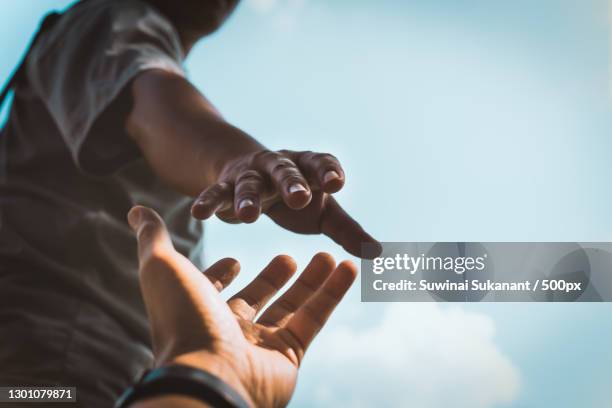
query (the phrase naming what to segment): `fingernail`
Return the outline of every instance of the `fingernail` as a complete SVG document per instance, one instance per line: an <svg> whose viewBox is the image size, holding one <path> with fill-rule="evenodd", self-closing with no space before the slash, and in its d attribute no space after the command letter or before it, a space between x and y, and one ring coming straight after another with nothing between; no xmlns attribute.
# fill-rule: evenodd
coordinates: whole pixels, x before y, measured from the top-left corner
<svg viewBox="0 0 612 408"><path fill-rule="evenodd" d="M238 209L240 210L244 208L244 207L253 206L254 206L254 202L250 199L246 198L248 199L243 199L239 204Z"/></svg>
<svg viewBox="0 0 612 408"><path fill-rule="evenodd" d="M290 194L294 194L294 193L303 191L307 191L305 187L301 184L298 183L291 185L288 190Z"/></svg>
<svg viewBox="0 0 612 408"><path fill-rule="evenodd" d="M200 200L195 203L195 206L200 207L202 207L206 205L206 201L204 200Z"/></svg>
<svg viewBox="0 0 612 408"><path fill-rule="evenodd" d="M332 180L341 178L340 177L340 176L337 172L332 170L325 173L323 178L323 182L326 183Z"/></svg>
<svg viewBox="0 0 612 408"><path fill-rule="evenodd" d="M130 226L133 230L137 230L140 224L142 216L142 211L138 208L133 208L129 211L128 216L128 222Z"/></svg>

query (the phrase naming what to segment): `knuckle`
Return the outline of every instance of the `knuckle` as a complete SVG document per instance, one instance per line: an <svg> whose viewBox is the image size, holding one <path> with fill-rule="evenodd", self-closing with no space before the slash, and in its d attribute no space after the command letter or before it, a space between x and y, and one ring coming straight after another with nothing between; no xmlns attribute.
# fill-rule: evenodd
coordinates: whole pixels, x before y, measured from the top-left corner
<svg viewBox="0 0 612 408"><path fill-rule="evenodd" d="M220 192L216 190L210 189L209 189L203 193L200 197L201 200L206 202L215 201L219 198L220 194Z"/></svg>
<svg viewBox="0 0 612 408"><path fill-rule="evenodd" d="M249 199L255 203L259 203L259 195L256 189L248 188L244 188L240 190L242 191L237 192L236 197L233 203L234 210L237 211L240 207L242 200Z"/></svg>
<svg viewBox="0 0 612 408"><path fill-rule="evenodd" d="M327 153L316 153L313 157L312 159L313 161L325 164L334 163L334 164L338 162L338 160L334 155Z"/></svg>
<svg viewBox="0 0 612 408"><path fill-rule="evenodd" d="M268 150L262 150L257 152L253 155L252 160L253 164L257 166L264 166L265 164L275 160L283 156L279 152Z"/></svg>
<svg viewBox="0 0 612 408"><path fill-rule="evenodd" d="M307 150L299 153L299 156L306 159L310 159L312 155L316 154L315 153L315 152L308 150Z"/></svg>
<svg viewBox="0 0 612 408"><path fill-rule="evenodd" d="M276 306L285 311L289 313L293 313L298 307L298 305L292 302L288 298L282 297L276 301Z"/></svg>
<svg viewBox="0 0 612 408"><path fill-rule="evenodd" d="M298 170L294 162L287 158L283 157L277 161L271 169L272 175L281 175L285 173L297 173Z"/></svg>
<svg viewBox="0 0 612 408"><path fill-rule="evenodd" d="M202 195L202 200L216 200L221 198L225 193L228 190L229 184L225 182L223 182L214 185L205 191Z"/></svg>
<svg viewBox="0 0 612 408"><path fill-rule="evenodd" d="M259 172L255 170L246 170L240 174L236 180L236 185L239 186L246 183L251 184L259 184L263 182L263 179Z"/></svg>
<svg viewBox="0 0 612 408"><path fill-rule="evenodd" d="M326 165L331 165L335 166L340 164L338 160L334 155L328 153L312 152L304 152L300 157L300 165L307 168L319 167L321 164Z"/></svg>
<svg viewBox="0 0 612 408"><path fill-rule="evenodd" d="M309 163L311 162L312 157L315 153L311 151L302 151L301 153L300 151L298 158L298 162L301 166L305 166Z"/></svg>
<svg viewBox="0 0 612 408"><path fill-rule="evenodd" d="M282 171L277 172L274 176L275 184L278 186L285 185L289 185L297 183L302 184L307 188L307 184L304 179L300 172L295 168L291 169L286 169Z"/></svg>
<svg viewBox="0 0 612 408"><path fill-rule="evenodd" d="M311 160L317 162L321 160L325 157L326 154L324 153L316 152L312 154L310 158Z"/></svg>
<svg viewBox="0 0 612 408"><path fill-rule="evenodd" d="M221 192L228 190L231 186L232 185L228 182L224 181L216 184L214 187L217 190Z"/></svg>
<svg viewBox="0 0 612 408"><path fill-rule="evenodd" d="M309 302L303 305L302 307L307 316L313 321L318 328L322 327L326 321L325 317L323 315L323 308L318 305L315 305ZM317 332L321 329L317 329L316 333Z"/></svg>
<svg viewBox="0 0 612 408"><path fill-rule="evenodd" d="M290 174L285 176L280 180L280 184L285 185L289 185L296 184L296 183L304 185L304 187L308 187L307 183L305 183L303 178L299 175L295 174Z"/></svg>
<svg viewBox="0 0 612 408"><path fill-rule="evenodd" d="M282 155L290 157L295 154L295 152L290 150L284 149L282 149L278 151Z"/></svg>
<svg viewBox="0 0 612 408"><path fill-rule="evenodd" d="M322 156L321 160L330 164L335 164L333 165L339 164L339 159L335 156L331 154L327 153L326 153Z"/></svg>

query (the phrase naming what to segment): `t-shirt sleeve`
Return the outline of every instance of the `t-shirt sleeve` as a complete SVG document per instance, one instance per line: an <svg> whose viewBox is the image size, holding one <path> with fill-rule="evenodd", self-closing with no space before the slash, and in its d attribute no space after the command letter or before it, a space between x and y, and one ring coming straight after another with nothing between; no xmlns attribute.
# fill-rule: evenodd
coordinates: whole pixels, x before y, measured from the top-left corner
<svg viewBox="0 0 612 408"><path fill-rule="evenodd" d="M100 175L111 173L139 156L138 150L126 133L125 122L131 109L131 93L128 85L133 78L145 70L160 69L184 75L181 63L183 58L179 37L173 25L153 8L138 0L89 0L70 9L33 47L27 62L27 78L53 118L77 166L89 174Z"/></svg>

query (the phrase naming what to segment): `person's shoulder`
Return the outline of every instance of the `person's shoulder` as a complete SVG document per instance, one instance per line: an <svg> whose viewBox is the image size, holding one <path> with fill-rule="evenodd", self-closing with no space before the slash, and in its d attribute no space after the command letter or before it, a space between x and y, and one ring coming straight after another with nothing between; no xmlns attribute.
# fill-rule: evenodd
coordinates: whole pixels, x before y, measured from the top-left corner
<svg viewBox="0 0 612 408"><path fill-rule="evenodd" d="M68 36L73 38L78 38L80 32L89 31L97 31L101 34L105 27L112 28L118 21L126 23L136 24L141 20L152 14L157 13L154 9L144 1L138 0L81 0L68 8L61 12L61 16L45 34L40 40L37 48L44 49L51 44L61 43Z"/></svg>
<svg viewBox="0 0 612 408"><path fill-rule="evenodd" d="M86 38L105 38L109 35L118 34L135 30L144 30L152 35L171 36L173 40L178 41L178 34L170 22L151 5L146 0L81 0L64 11L59 19L40 40L33 51L34 57L47 55L50 51L54 53L67 45L81 42Z"/></svg>
<svg viewBox="0 0 612 408"><path fill-rule="evenodd" d="M113 20L118 18L135 20L153 17L162 17L157 10L145 0L82 0L74 5L65 12L65 23L67 24L77 18L82 21L95 20L102 18L107 18Z"/></svg>

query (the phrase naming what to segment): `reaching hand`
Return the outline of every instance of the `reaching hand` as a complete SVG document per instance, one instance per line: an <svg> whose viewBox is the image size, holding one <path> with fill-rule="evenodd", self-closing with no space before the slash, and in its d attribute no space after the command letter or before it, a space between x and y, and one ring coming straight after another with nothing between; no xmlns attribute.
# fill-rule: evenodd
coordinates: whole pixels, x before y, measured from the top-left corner
<svg viewBox="0 0 612 408"><path fill-rule="evenodd" d="M350 261L337 265L330 255L321 253L315 256L294 284L256 319L266 304L291 277L297 268L294 262L289 256L278 256L248 285L224 304L218 292L227 286L239 271L239 263L232 259L223 259L212 266L203 274L187 259L174 250L169 235L161 218L152 210L142 207L134 207L127 216L130 224L137 233L141 287L151 325L153 346L157 366L175 363L191 365L208 371L230 384L251 404L258 407L281 407L287 404L294 390L298 368L307 348L355 279L357 269Z"/></svg>
<svg viewBox="0 0 612 408"><path fill-rule="evenodd" d="M337 159L333 155L309 152L280 151L276 152L264 150L242 156L226 164L220 175L218 182L201 193L192 208L192 215L199 219L206 219L215 214L222 220L232 223L241 222L250 223L256 221L261 213L265 213L280 226L294 232L306 234L324 233L350 253L361 257L361 243L378 243L361 226L344 211L331 195L344 187L345 175Z"/></svg>

